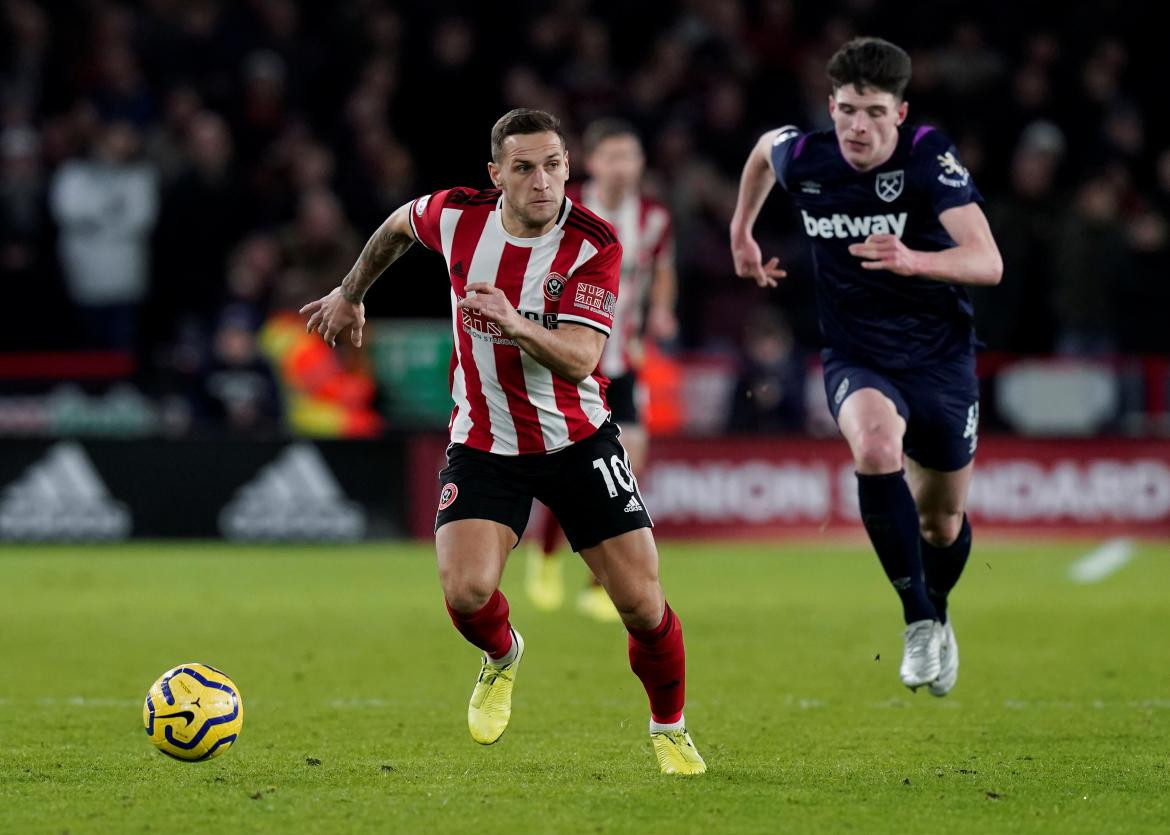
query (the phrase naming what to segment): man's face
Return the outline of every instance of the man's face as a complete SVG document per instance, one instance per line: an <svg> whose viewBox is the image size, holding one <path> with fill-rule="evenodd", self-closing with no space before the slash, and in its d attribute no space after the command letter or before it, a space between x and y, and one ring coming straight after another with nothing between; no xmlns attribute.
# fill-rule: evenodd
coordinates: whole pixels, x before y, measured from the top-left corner
<svg viewBox="0 0 1170 835"><path fill-rule="evenodd" d="M865 171L880 165L889 159L897 145L898 137L897 126L904 122L909 106L891 93L870 87L860 90L853 85L846 85L834 91L829 100L829 109L842 155L853 167Z"/></svg>
<svg viewBox="0 0 1170 835"><path fill-rule="evenodd" d="M640 142L636 137L628 134L622 134L603 139L593 150L585 163L590 176L603 191L625 192L636 188L642 176L644 165L644 157Z"/></svg>
<svg viewBox="0 0 1170 835"><path fill-rule="evenodd" d="M541 229L555 219L564 199L565 185L569 176L568 154L559 136L551 132L510 135L503 141L500 161L489 162L489 173L493 181L503 192L504 199L512 213L528 228Z"/></svg>

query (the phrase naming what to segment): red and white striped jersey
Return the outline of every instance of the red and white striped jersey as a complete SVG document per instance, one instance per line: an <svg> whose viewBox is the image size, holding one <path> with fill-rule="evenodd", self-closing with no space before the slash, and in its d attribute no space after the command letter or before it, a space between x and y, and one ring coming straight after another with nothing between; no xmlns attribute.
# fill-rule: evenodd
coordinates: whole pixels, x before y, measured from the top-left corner
<svg viewBox="0 0 1170 835"><path fill-rule="evenodd" d="M606 345L601 362L602 372L610 379L632 371L630 344L641 336L646 302L655 269L660 265L673 265L673 231L669 210L656 200L636 192L628 193L616 209L610 210L601 204L594 182L588 181L578 187L574 184L569 187L569 192L579 205L583 205L612 225L623 248L619 301L611 336Z"/></svg>
<svg viewBox="0 0 1170 835"><path fill-rule="evenodd" d="M453 188L417 198L411 205L410 220L415 237L423 245L444 255L450 277L454 343L449 380L454 407L450 423L451 441L502 455L552 452L591 436L610 415L604 394L608 382L599 369L579 384L549 371L503 334L497 325L456 306L469 283L485 282L499 287L519 312L551 329L564 322L590 326L609 336L617 304L622 248L609 224L567 198L555 227L543 236L525 239L508 234L501 223L501 191Z"/></svg>

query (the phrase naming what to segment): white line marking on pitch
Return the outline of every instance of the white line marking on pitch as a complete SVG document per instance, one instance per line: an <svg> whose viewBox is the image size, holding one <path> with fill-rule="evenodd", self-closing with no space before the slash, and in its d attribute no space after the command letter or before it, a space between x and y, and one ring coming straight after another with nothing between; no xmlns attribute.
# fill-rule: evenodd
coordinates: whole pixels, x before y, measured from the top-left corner
<svg viewBox="0 0 1170 835"><path fill-rule="evenodd" d="M1134 541L1126 538L1116 538L1108 541L1072 564L1069 569L1069 579L1076 583L1087 584L1099 582L1119 570L1132 559L1134 551Z"/></svg>

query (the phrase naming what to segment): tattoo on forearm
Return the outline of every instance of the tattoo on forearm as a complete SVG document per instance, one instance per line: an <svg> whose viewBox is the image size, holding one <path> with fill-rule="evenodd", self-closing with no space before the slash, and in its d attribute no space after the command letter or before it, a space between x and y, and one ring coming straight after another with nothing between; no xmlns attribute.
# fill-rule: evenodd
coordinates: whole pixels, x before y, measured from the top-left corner
<svg viewBox="0 0 1170 835"><path fill-rule="evenodd" d="M382 272L386 269L408 249L412 242L409 237L390 228L388 223L384 223L374 233L367 242L352 269L342 282L342 295L347 301L356 304L361 302L366 292Z"/></svg>

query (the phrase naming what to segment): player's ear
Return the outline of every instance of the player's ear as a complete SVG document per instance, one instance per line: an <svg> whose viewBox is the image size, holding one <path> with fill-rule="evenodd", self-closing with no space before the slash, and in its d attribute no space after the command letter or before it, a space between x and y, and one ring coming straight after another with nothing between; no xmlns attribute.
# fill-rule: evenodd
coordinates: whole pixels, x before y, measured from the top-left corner
<svg viewBox="0 0 1170 835"><path fill-rule="evenodd" d="M900 125L906 120L908 113L908 103L904 99L899 105L897 113L898 113L897 124Z"/></svg>
<svg viewBox="0 0 1170 835"><path fill-rule="evenodd" d="M835 114L836 106L835 96L831 93L828 97L828 110L831 117Z"/></svg>
<svg viewBox="0 0 1170 835"><path fill-rule="evenodd" d="M501 188L500 173L501 173L499 168L494 161L490 161L487 165L490 180L495 188Z"/></svg>

